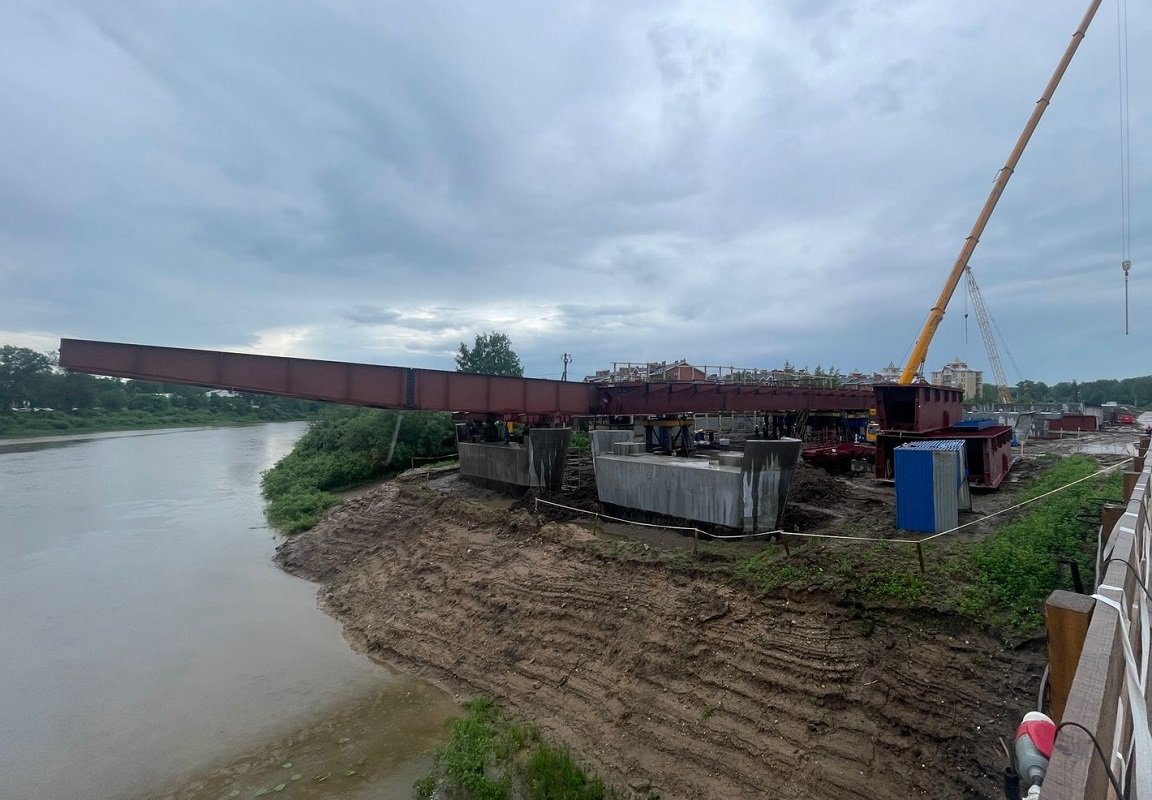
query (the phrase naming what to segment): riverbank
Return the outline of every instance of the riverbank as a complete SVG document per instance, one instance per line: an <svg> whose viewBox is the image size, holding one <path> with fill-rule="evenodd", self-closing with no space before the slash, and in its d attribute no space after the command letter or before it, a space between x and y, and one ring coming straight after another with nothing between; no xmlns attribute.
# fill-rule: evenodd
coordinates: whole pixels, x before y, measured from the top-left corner
<svg viewBox="0 0 1152 800"><path fill-rule="evenodd" d="M605 781L643 796L680 797L901 797L921 792L939 797L991 796L998 779L998 734L1011 730L1022 709L1030 707L1043 661L1038 643L1011 649L968 622L944 615L847 606L804 592L763 595L709 575L707 568L671 568L664 559L645 557L646 546L629 556L580 525L542 522L419 486L389 483L337 508L316 528L282 544L277 559L286 570L322 583L321 606L344 623L346 636L356 648L429 679L461 696L487 695L564 746Z"/></svg>
<svg viewBox="0 0 1152 800"><path fill-rule="evenodd" d="M928 573L918 573L915 552L842 543L792 543L790 556L777 544L702 544L699 557L691 556L691 540L674 534L622 525L593 526L533 515L529 506L467 485L453 475L389 483L342 503L313 529L281 544L276 559L285 570L321 583L320 605L344 624L346 637L356 649L433 681L462 698L487 695L518 719L535 726L626 797L901 798L917 794L954 798L997 796L1003 760L997 737L1010 735L1023 712L1033 708L1046 653L1034 619L1003 629L1007 615L960 614L979 578L969 571L973 553L1011 523L1028 523L1027 509L986 520L928 552ZM841 480L802 468L793 487L792 518L806 529L881 536L894 517L893 493L869 480ZM1028 444L1029 454L1000 492L975 496L977 515L989 514L1018 503L1076 462L1081 470L1122 463L1127 432Z"/></svg>

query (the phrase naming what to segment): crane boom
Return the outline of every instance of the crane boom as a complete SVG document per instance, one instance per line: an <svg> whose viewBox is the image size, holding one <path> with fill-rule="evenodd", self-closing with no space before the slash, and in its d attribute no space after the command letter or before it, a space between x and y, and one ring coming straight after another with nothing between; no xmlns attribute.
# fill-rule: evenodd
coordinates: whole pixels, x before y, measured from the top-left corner
<svg viewBox="0 0 1152 800"><path fill-rule="evenodd" d="M989 315L978 286L969 266L966 270L966 277L970 296L992 370L1000 402L1006 404L1011 403L1012 399L1010 390L1002 362L999 355Z"/></svg>
<svg viewBox="0 0 1152 800"><path fill-rule="evenodd" d="M1091 0L1089 7L1073 36L1004 166L998 173L991 192L966 240L942 290L928 315L900 377L899 384L910 384L922 371L930 343L944 315L947 306L966 268L979 239L1025 148L1038 124L1096 12L1102 0Z"/></svg>

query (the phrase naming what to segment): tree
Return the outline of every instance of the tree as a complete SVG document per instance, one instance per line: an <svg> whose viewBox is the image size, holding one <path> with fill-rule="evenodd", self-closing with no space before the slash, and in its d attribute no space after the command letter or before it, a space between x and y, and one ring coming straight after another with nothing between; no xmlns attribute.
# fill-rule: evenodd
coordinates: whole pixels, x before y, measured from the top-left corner
<svg viewBox="0 0 1152 800"><path fill-rule="evenodd" d="M129 399L128 394L122 386L118 385L105 388L98 392L96 396L96 402L102 408L108 411L119 411L124 409L128 405Z"/></svg>
<svg viewBox="0 0 1152 800"><path fill-rule="evenodd" d="M485 334L478 334L471 350L461 341L458 353L455 357L458 372L521 377L524 371L519 358L511 348L511 343L508 335L495 331Z"/></svg>
<svg viewBox="0 0 1152 800"><path fill-rule="evenodd" d="M50 356L27 348L5 345L0 348L0 414L12 407L29 403L35 404L47 378L53 374L54 359Z"/></svg>

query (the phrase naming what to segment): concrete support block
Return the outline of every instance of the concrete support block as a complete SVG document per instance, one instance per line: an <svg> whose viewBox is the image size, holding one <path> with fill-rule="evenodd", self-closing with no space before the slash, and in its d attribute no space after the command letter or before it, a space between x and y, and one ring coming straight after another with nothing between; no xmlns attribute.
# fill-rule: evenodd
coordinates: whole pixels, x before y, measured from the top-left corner
<svg viewBox="0 0 1152 800"><path fill-rule="evenodd" d="M730 462L645 454L631 457L604 452L595 458L598 498L604 503L697 522L715 524L739 530L760 531L778 528L802 443L795 439L747 442L745 454L724 454L720 457Z"/></svg>
<svg viewBox="0 0 1152 800"><path fill-rule="evenodd" d="M616 443L634 442L634 433L629 430L595 430L589 432L589 437L593 458L606 454L612 454Z"/></svg>
<svg viewBox="0 0 1152 800"><path fill-rule="evenodd" d="M754 531L778 529L782 518L788 493L803 445L799 439L786 438L778 440L751 440L746 442L741 468L741 477L744 500L744 529Z"/></svg>
<svg viewBox="0 0 1152 800"><path fill-rule="evenodd" d="M457 445L460 462L460 475L467 480L484 485L512 489L543 488L558 490L562 484L571 432L569 428L537 428L526 431L524 444L512 443L475 443L458 441Z"/></svg>

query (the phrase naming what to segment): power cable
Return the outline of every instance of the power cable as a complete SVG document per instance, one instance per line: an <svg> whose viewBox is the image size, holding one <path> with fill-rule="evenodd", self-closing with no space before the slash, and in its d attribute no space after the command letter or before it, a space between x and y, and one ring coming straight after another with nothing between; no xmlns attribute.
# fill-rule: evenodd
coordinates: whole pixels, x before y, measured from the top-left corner
<svg viewBox="0 0 1152 800"><path fill-rule="evenodd" d="M1064 721L1059 724L1056 729L1057 735L1061 729L1069 726L1078 728L1084 732L1092 741L1095 751L1100 758L1117 797L1121 800L1128 800L1127 796L1122 790L1119 782L1112 770L1109 762L1103 751L1099 742L1093 732L1083 725L1074 721Z"/></svg>
<svg viewBox="0 0 1152 800"><path fill-rule="evenodd" d="M1107 565L1114 562L1124 564L1128 569L1137 579L1136 583L1144 592L1151 602L1152 600L1152 592L1144 583L1144 579L1132 564L1125 559L1117 557L1110 557L1103 562L1101 566L1102 572L1107 566ZM1101 581L1101 576L1097 574L1097 581Z"/></svg>

